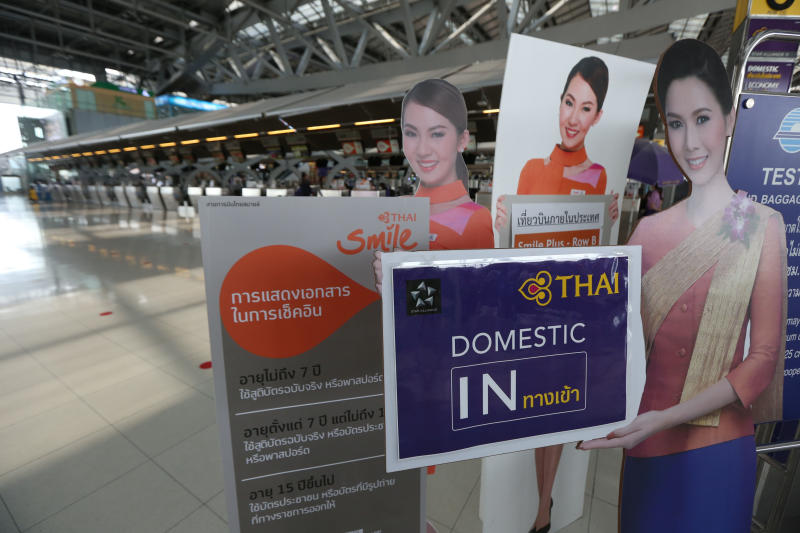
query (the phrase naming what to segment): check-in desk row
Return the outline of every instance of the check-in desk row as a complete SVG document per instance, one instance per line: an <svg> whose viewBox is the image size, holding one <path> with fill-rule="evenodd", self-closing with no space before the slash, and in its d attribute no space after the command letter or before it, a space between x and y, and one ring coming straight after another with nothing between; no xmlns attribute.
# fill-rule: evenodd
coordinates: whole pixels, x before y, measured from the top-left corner
<svg viewBox="0 0 800 533"><path fill-rule="evenodd" d="M147 186L143 192L141 187L130 185L107 186L103 185L89 185L84 188L74 184L51 184L49 188L54 202L67 202L79 204L94 204L105 206L140 208L149 203L154 210L176 211L183 201L183 196L179 188L170 186ZM291 196L295 193L292 189L280 188L248 187L242 189L242 197L276 197ZM225 196L228 191L220 187L205 187L193 186L187 188L189 203L195 208L199 207L199 198L203 196ZM385 191L367 190L359 190L321 189L319 194L324 197L340 197L344 196L361 197L375 197L384 196Z"/></svg>

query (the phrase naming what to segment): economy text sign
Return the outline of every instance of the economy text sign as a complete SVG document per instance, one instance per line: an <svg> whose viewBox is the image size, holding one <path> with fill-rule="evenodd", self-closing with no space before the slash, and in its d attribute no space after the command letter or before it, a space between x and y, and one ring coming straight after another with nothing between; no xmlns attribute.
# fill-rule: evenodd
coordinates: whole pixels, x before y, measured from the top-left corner
<svg viewBox="0 0 800 533"><path fill-rule="evenodd" d="M415 249L428 240L428 202L424 199L221 198L203 199L200 205L202 243L216 395L230 529L234 532L270 531L283 533L375 531L403 533L421 530L423 513L419 472L387 474L384 461L384 402L379 330L379 296L375 291L371 262L374 250Z"/></svg>
<svg viewBox="0 0 800 533"><path fill-rule="evenodd" d="M790 420L800 418L800 188L800 97L785 95L741 94L728 168L728 180L733 188L746 191L752 199L781 212L785 223L788 252L787 264L788 300L788 313L784 376L783 419Z"/></svg>
<svg viewBox="0 0 800 533"><path fill-rule="evenodd" d="M562 250L488 250L464 252L397 253L384 255L384 299L384 349L387 395L387 469L392 470L495 454L601 436L635 416L643 384L644 366L639 313L640 250L637 246Z"/></svg>

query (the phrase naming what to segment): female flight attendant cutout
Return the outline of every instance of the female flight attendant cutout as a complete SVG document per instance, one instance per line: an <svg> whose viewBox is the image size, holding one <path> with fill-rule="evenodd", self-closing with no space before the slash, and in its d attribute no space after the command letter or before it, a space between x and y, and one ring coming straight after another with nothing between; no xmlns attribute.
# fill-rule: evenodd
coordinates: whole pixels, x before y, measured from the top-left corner
<svg viewBox="0 0 800 533"><path fill-rule="evenodd" d="M734 126L733 101L725 69L715 51L699 41L683 39L664 52L656 73L655 94L673 157L693 185L689 199L641 221L629 243L642 245L642 314L648 357L646 382L638 417L628 426L615 430L605 438L582 443L580 449L626 447L621 502L621 531L658 533L667 531L749 533L755 486L754 419L780 419L786 315L786 252L784 228L780 213L751 201L743 191L735 195L727 181L724 168L726 141ZM744 359L744 341L749 319L751 340L748 355Z"/></svg>
<svg viewBox="0 0 800 533"><path fill-rule="evenodd" d="M461 154L469 141L466 104L459 90L448 82L438 79L430 79L417 84L404 98L401 119L403 142L403 151L412 169L421 181L415 196L429 198L431 206L430 229L431 238L430 250L488 248L494 247L490 211L470 200L465 186L468 176L467 169Z"/></svg>
<svg viewBox="0 0 800 533"><path fill-rule="evenodd" d="M607 66L601 59L592 56L581 59L570 71L560 98L559 113L559 129L562 143L556 145L550 155L543 159L530 159L521 170L516 194L545 195L605 195L607 177L604 167L588 159L584 143L589 130L601 120L603 113L603 105L608 89L609 75ZM550 528L550 517L553 504L552 494L563 445L556 445L536 449L534 453L539 498L537 514L530 533L546 533ZM508 214L503 195L497 201L495 226L499 231L507 224ZM616 193L609 209L609 216L612 222L619 217Z"/></svg>
<svg viewBox="0 0 800 533"><path fill-rule="evenodd" d="M584 143L589 130L601 120L603 113L603 105L607 93L609 77L608 68L602 60L596 57L587 57L580 60L569 72L560 100L559 111L559 128L561 143L556 145L550 155L543 159L530 159L521 171L516 194L551 195L566 195L605 194L607 178L604 167L588 159ZM507 224L508 215L503 196L498 197L495 226L499 230ZM614 194L614 200L609 208L609 216L613 222L618 218L618 194Z"/></svg>
<svg viewBox="0 0 800 533"><path fill-rule="evenodd" d="M406 95L403 101L401 120L404 154L414 172L421 181L415 196L430 198L430 250L493 248L494 241L489 210L470 200L465 184L469 173L461 154L469 142L466 104L459 90L450 83L440 79L429 79L416 84ZM373 264L379 293L382 277L379 251Z"/></svg>

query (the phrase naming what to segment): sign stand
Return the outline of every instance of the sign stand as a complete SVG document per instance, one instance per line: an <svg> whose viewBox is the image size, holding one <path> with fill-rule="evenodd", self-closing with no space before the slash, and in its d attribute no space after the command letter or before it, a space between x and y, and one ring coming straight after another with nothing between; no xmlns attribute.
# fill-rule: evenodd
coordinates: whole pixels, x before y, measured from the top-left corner
<svg viewBox="0 0 800 533"><path fill-rule="evenodd" d="M743 93L748 60L759 45L769 40L800 41L800 33L791 31L769 30L759 34L748 41L737 64L734 88L734 104L737 108L737 126L745 140L738 142L735 134L729 146L729 168L737 170L729 172L731 187L744 189L756 200L775 208L783 214L789 246L788 271L789 302L784 377L783 418L790 420L800 418L795 399L800 392L800 383L796 382L800 377L800 344L797 333L798 309L800 302L800 285L796 280L800 266L793 253L800 231L797 224L798 210L793 200L799 198L784 177L783 162L796 161L795 154L800 153L800 137L794 134L800 127L792 127L793 115L799 116L795 123L800 125L800 97L786 94ZM755 509L753 519L753 531L773 531L779 528L785 514L786 505L800 457L800 440L780 446L782 450L792 450L784 456L769 457L765 454L775 450L775 445L758 446L758 477ZM756 432L760 442L775 440L778 423L759 424ZM756 161L749 170L741 162L756 153L769 158L768 162ZM753 144L761 139L780 147L760 150ZM746 148L746 154L737 158L736 148L739 144ZM765 493L770 494L768 505L760 505ZM797 439L798 433L796 427L791 433ZM770 482L778 486L767 487Z"/></svg>

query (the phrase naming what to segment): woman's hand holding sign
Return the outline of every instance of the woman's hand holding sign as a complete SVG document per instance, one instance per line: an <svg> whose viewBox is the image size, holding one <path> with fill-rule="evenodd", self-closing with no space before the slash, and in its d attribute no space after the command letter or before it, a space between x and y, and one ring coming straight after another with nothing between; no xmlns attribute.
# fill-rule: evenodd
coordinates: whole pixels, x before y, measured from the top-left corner
<svg viewBox="0 0 800 533"><path fill-rule="evenodd" d="M721 408L739 399L731 384L725 377L717 382L689 400L675 405L665 410L660 411L654 410L643 413L636 417L631 424L613 431L605 438L595 439L581 443L578 448L584 450L604 448L622 447L628 449L632 448L649 437L659 432L690 421Z"/></svg>
<svg viewBox="0 0 800 533"><path fill-rule="evenodd" d="M495 222L494 226L497 231L501 231L508 223L508 212L504 202L505 202L506 195L502 195L498 197L496 205L496 211Z"/></svg>

